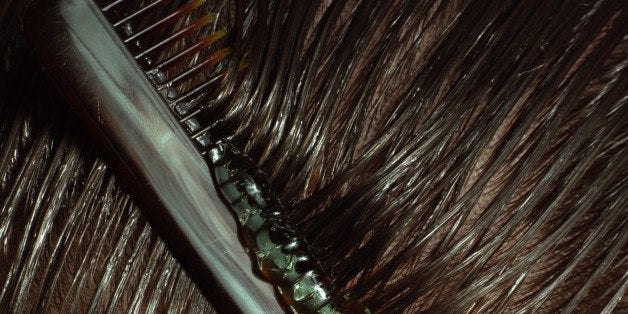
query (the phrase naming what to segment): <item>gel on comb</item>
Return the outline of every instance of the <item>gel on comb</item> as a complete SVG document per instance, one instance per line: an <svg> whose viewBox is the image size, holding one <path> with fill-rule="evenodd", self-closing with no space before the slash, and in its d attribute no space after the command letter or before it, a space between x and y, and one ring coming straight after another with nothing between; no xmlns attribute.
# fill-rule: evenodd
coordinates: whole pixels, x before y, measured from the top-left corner
<svg viewBox="0 0 628 314"><path fill-rule="evenodd" d="M337 290L318 259L315 251L286 219L286 210L273 192L265 175L248 156L223 139L212 138L211 125L205 125L201 116L206 113L201 103L205 95L212 93L226 70L225 60L233 49L216 44L228 33L222 29L206 29L219 17L202 11L204 0L183 1L163 0L146 1L36 0L30 5L25 24L25 31L41 63L97 138L122 178L147 209L151 219L164 229L162 233L212 302L221 310L249 313L273 313L285 311L300 313L366 313L369 309Z"/></svg>

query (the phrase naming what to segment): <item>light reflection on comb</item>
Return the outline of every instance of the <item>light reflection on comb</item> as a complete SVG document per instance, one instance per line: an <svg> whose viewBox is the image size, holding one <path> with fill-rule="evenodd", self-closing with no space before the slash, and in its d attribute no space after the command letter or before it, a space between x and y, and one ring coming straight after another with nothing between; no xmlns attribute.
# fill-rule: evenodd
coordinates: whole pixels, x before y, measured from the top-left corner
<svg viewBox="0 0 628 314"><path fill-rule="evenodd" d="M283 300L286 307L292 311L328 313L351 312L369 312L365 307L337 291L306 239L299 235L286 219L286 211L273 191L267 178L249 157L224 140L212 138L212 125L193 117L209 107L201 106L188 115L194 104L192 99L217 92L211 88L226 75L227 63L223 61L234 51L229 46L221 49L213 45L228 33L225 29L213 29L209 23L216 20L216 15L196 11L206 0L196 0L171 8L176 3L171 0L156 0L138 8L130 9L124 6L138 3L119 0L100 8L120 38L103 38L112 35L97 27L90 31L75 32L82 39L77 41L83 54L73 56L75 62L85 65L98 56L108 60L120 60L120 64L98 64L99 68L87 66L74 71L92 80L88 87L80 90L78 99L99 91L89 91L90 86L98 88L107 110L105 120L114 122L108 126L99 120L96 124L117 137L110 146L131 138L133 144L123 149L131 158L138 158L137 171L153 180L155 188L167 197L156 202L164 204L177 204L176 193L187 194L193 201L195 193L218 194L230 209L245 247L259 274L272 284ZM192 185L183 178L171 175L179 168L186 168L185 158L201 161L201 155L205 156L205 164L200 165L206 172L201 181L212 175L217 189L202 189L200 185ZM181 216L180 207L164 205L167 212L186 227L198 222ZM211 217L211 209L198 207L199 202L181 202L187 206L192 204L187 213L191 216ZM248 285L260 287L246 276L246 280L230 286L229 294L234 301L241 294L235 291ZM81 23L81 12L72 6L72 0L58 0L73 10L74 28ZM202 228L183 228L185 237L196 240L203 236ZM171 34L155 43L151 43L151 36L161 29L168 29ZM217 277L216 269L222 267L223 271L230 272L221 261L213 266L212 274ZM96 39L85 40L95 33L110 44L104 45ZM185 143L172 143L184 132L188 134ZM112 52L86 53L105 47L113 47ZM93 110L93 96L88 96L87 111ZM269 302L256 300L252 306L258 308ZM147 75L142 80L135 77L140 69ZM173 157L161 151L174 148ZM100 116L100 100L97 96L96 110ZM157 133L161 134L161 139L146 139ZM137 68L124 63L137 60ZM165 178L159 175L160 169L167 169ZM155 122L164 124L171 128L158 128ZM138 147L150 147L145 151L133 151ZM164 117L161 113L169 111L175 115ZM194 171L180 172L193 177ZM90 3L86 1L79 4L89 8ZM92 16L92 20L100 21L101 16ZM119 50L122 43L127 47L126 51ZM241 69L247 65L242 62L236 66ZM174 118L181 119L182 125L177 125ZM141 141L152 142L148 146Z"/></svg>
<svg viewBox="0 0 628 314"><path fill-rule="evenodd" d="M206 70L212 67L225 58L232 52L232 48L226 48L212 54L207 57L202 61L198 63L194 66L185 71L179 75L164 83L164 85L171 86L175 86L187 80L192 76L199 73L201 71Z"/></svg>
<svg viewBox="0 0 628 314"><path fill-rule="evenodd" d="M180 18L189 12L197 8L203 4L205 0L198 0L187 4L150 25L135 33L123 41L126 43L132 42L142 36L150 32L174 23Z"/></svg>
<svg viewBox="0 0 628 314"><path fill-rule="evenodd" d="M124 18L118 21L113 23L113 27L116 28L132 20L150 13L155 10L160 8L173 1L174 0L156 0L148 5L143 7L136 11L130 14ZM196 2L200 1L204 2L204 0L197 0ZM103 11L107 11L104 8Z"/></svg>
<svg viewBox="0 0 628 314"><path fill-rule="evenodd" d="M136 55L134 59L139 59L146 55L162 49L167 49L171 45L189 35L193 33L202 27L205 26L216 19L216 13L212 13L191 23L177 32L171 35L149 48ZM222 37L226 32L225 30L218 30L211 35L212 41L208 43L208 46L212 42Z"/></svg>
<svg viewBox="0 0 628 314"><path fill-rule="evenodd" d="M186 102L194 95L201 94L224 76L226 71L202 80L200 84L180 96L181 86L208 72L221 61L231 54L232 48L225 48L212 53L201 59L194 57L226 34L226 30L218 30L184 47L173 55L146 70L148 76L178 117L184 128L204 156L211 157L207 160L224 201L229 205L235 217L239 221L238 229L259 271L268 281L272 282L283 299L292 311L318 312L323 313L354 312L363 313L369 310L346 296L339 294L313 253L314 249L288 225L284 219L286 211L272 191L266 177L248 157L224 141L212 139L211 132L213 125L203 125L194 117L203 111L202 107L190 112L194 105ZM209 15L190 23L177 32L135 55L137 60L156 51L175 50L175 44L215 19L215 15ZM171 23L199 6L200 0L184 5L136 33L129 32L125 44L134 43L141 49L143 44L137 40L150 31ZM166 70L188 59L193 61L177 75L168 75ZM140 14L136 12L121 21L128 22ZM239 69L246 67L244 60L238 65Z"/></svg>
<svg viewBox="0 0 628 314"><path fill-rule="evenodd" d="M227 32L224 30L219 30L213 33L194 43L188 47L171 57L155 66L151 71L161 70L165 68L170 67L178 63L187 58L191 58L191 56L205 48L209 47L213 43L224 36Z"/></svg>

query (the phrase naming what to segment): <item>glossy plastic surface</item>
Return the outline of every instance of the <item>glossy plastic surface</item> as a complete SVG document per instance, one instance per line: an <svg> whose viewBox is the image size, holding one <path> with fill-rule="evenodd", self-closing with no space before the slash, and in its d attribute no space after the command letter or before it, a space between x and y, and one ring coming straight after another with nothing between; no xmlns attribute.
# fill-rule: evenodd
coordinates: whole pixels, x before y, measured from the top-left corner
<svg viewBox="0 0 628 314"><path fill-rule="evenodd" d="M230 213L216 193L207 165L142 72L133 64L134 60L126 51L94 4L87 0L38 1L31 4L25 25L25 31L44 67L72 103L79 114L101 142L106 152L135 194L150 212L148 213L165 232L168 241L203 287L212 303L225 311L252 313L278 313L283 311L275 296L271 285L254 276L250 260L236 237L236 225Z"/></svg>

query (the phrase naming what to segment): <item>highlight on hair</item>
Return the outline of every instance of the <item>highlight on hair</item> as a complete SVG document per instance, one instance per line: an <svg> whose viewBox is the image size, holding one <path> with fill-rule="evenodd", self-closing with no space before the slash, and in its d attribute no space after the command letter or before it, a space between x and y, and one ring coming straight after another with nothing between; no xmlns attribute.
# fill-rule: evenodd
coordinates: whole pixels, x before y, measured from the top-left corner
<svg viewBox="0 0 628 314"><path fill-rule="evenodd" d="M290 213L290 219L319 252L319 257L339 288L377 313L431 311L435 312L628 311L625 292L628 285L627 138L628 55L626 6L616 0L566 1L495 1L337 0L315 1L277 0L206 0L204 12L215 12L219 18L195 37L223 27L228 31L218 46L233 47L231 62L215 70L228 72L214 93L197 100L204 110L200 121L212 127L212 135L228 140L245 152L268 174L271 183ZM7 272L0 302L19 308L55 309L102 308L162 309L210 311L193 285L127 197L107 174L105 165L80 149L65 128L38 127L28 111L18 113L12 125L7 103L0 102L2 140L0 197L5 196L0 213L6 240L0 258ZM24 7L25 0L11 0L0 5L0 22L13 7ZM57 172L71 178L59 188L52 178ZM10 64L12 73L23 71L28 61ZM21 91L24 103L43 96ZM37 164L24 175L17 173L20 165ZM27 86L30 79L25 73L15 85ZM40 206L36 194L54 200ZM31 211L16 212L12 200ZM8 188L12 179L26 188Z"/></svg>
<svg viewBox="0 0 628 314"><path fill-rule="evenodd" d="M459 312L554 310L579 311L628 309L623 297L628 280L627 245L627 83L626 6L616 1L375 1L257 1L241 0L217 6L223 19L228 19L234 56L227 75L216 93L200 101L205 111L200 121L212 126L213 136L227 139L247 153L265 170L294 222L316 248L337 285L376 312L433 310ZM236 70L243 61L248 65L244 71Z"/></svg>

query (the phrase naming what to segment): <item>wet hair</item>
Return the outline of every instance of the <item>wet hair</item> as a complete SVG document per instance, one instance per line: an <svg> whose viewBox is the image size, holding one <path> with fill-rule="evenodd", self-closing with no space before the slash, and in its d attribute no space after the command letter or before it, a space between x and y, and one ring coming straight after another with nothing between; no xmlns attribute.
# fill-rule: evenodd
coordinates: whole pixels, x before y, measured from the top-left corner
<svg viewBox="0 0 628 314"><path fill-rule="evenodd" d="M247 153L264 170L300 232L317 248L319 257L337 285L377 313L401 312L596 311L628 311L624 296L628 280L627 153L627 8L618 1L471 1L359 0L343 1L238 0L207 2L207 11L216 12L230 35L224 42L234 49L222 86L202 100L204 122L213 125L212 135L228 140ZM0 140L0 199L0 230L6 237L2 247L0 278L5 279L0 302L21 308L98 309L102 301L109 308L156 309L164 303L179 310L208 310L182 270L171 271L177 264L132 204L91 151L89 141L75 143L64 123L74 118L60 118L62 126L37 128L56 117L30 118L39 111L18 111L1 102ZM34 70L33 60L5 65L22 78L16 84L50 85L39 76L32 80L24 69ZM21 101L62 102L22 90ZM0 3L0 18L12 8L26 1ZM97 260L107 264L107 272L97 267ZM161 288L177 284L185 289ZM42 244L31 239L37 233Z"/></svg>
<svg viewBox="0 0 628 314"><path fill-rule="evenodd" d="M628 222L626 196L627 82L626 7L615 1L335 1L278 1L240 1L225 7L224 16L231 16L234 65L244 60L249 64L244 72L231 71L217 94L207 101L207 118L216 136L226 138L245 151L265 170L278 194L289 209L292 220L320 252L320 257L338 285L377 313L405 310L464 311L596 310L614 308L626 289Z"/></svg>

